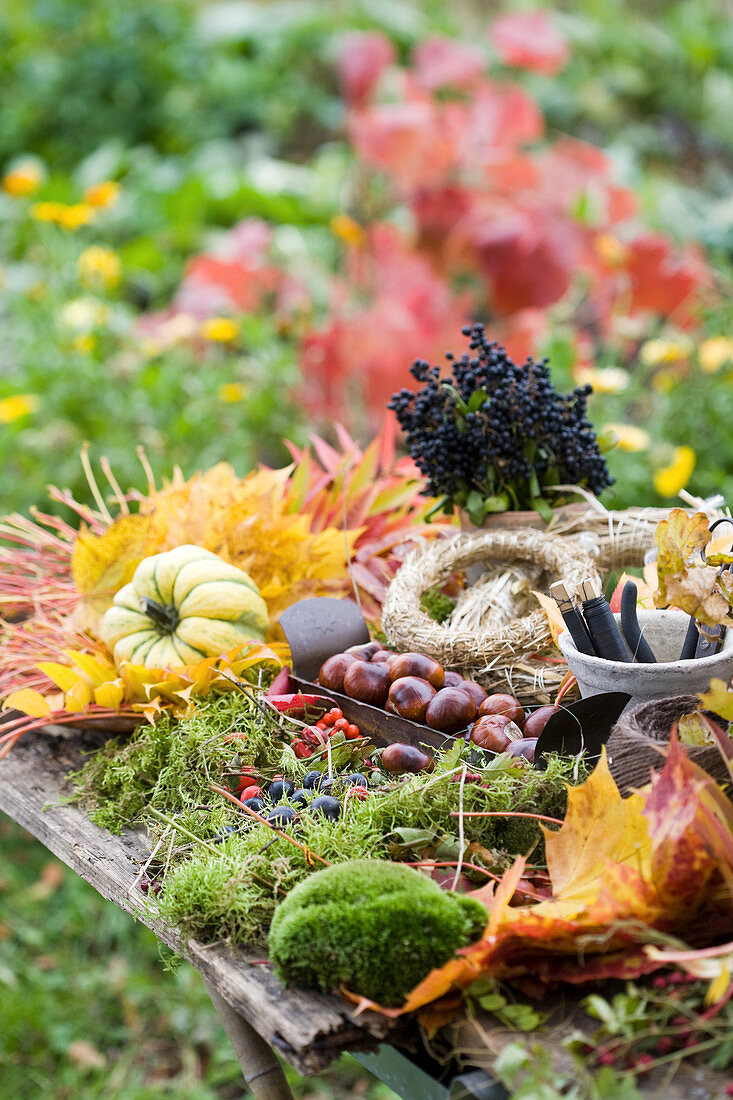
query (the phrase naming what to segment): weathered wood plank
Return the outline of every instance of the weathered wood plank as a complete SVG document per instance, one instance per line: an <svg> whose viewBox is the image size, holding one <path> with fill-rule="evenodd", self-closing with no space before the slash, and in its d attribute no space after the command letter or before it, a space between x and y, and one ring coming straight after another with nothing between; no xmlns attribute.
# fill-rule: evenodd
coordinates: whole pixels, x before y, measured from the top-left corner
<svg viewBox="0 0 733 1100"><path fill-rule="evenodd" d="M64 776L81 765L84 754L105 740L98 732L61 730L23 737L0 764L0 809L22 826L105 897L142 922L173 950L182 949L177 930L158 918L133 885L139 864L149 853L145 835L131 830L118 837L92 824L75 805L59 805L57 800L70 792ZM371 1049L390 1032L389 1022L377 1017L354 1021L347 1006L335 996L286 990L266 966L251 964L252 955L220 945L206 946L191 940L183 952L209 984L303 1075L320 1071L345 1049Z"/></svg>
<svg viewBox="0 0 733 1100"><path fill-rule="evenodd" d="M176 929L160 920L138 892L131 889L139 864L149 852L145 835L131 830L117 837L93 825L77 807L57 803L68 791L64 776L81 765L83 754L99 746L106 737L99 732L57 729L23 738L0 764L0 808L108 899L138 919L174 950L182 949ZM222 946L189 942L183 952L210 986L302 1075L319 1072L343 1051L372 1049L382 1040L413 1050L420 1048L417 1028L408 1021L396 1025L369 1012L354 1020L347 1005L334 996L285 989L266 966L256 965L252 954ZM552 1002L553 1025L529 1036L509 1030L487 1014L459 1019L444 1034L440 1046L459 1052L459 1062L491 1070L495 1059L508 1043L519 1040L550 1049L559 1071L572 1073L572 1061L560 1043L575 1028L591 1034L598 1024L582 1014L576 997L570 995ZM663 1100L724 1100L727 1078L704 1067L684 1063L673 1075L662 1072L638 1083L643 1094Z"/></svg>

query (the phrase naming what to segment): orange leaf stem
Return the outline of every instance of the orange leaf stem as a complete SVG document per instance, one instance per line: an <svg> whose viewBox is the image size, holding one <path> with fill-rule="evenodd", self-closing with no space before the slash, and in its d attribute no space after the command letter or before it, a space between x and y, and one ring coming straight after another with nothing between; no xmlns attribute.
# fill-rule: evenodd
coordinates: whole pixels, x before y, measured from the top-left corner
<svg viewBox="0 0 733 1100"><path fill-rule="evenodd" d="M547 821L561 826L565 823L559 819L545 815L527 812L509 811L463 811L463 817L513 817L532 818ZM451 816L460 816L458 811L452 811Z"/></svg>

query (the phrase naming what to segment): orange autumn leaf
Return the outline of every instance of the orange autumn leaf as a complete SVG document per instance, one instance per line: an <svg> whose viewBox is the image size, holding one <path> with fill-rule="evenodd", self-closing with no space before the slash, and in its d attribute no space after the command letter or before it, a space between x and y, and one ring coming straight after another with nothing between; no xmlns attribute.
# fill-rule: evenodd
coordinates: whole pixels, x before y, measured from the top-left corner
<svg viewBox="0 0 733 1100"><path fill-rule="evenodd" d="M536 590L532 590L532 593L538 601L547 618L553 643L557 646L559 635L568 629L557 604L554 599Z"/></svg>
<svg viewBox="0 0 733 1100"><path fill-rule="evenodd" d="M547 863L553 890L552 897L529 907L509 905L526 866L520 857L506 874L495 893L482 891L491 915L481 940L461 950L443 966L432 971L408 996L400 1012L414 1011L465 988L478 978L510 979L530 972L541 981L584 982L607 976L626 977L652 971L657 965L642 949L646 929L673 930L686 927L701 911L730 912L733 895L733 807L712 779L689 759L673 738L665 765L648 786L624 801L611 776L605 754L583 785L568 790L568 807L562 828L554 832L545 829Z"/></svg>

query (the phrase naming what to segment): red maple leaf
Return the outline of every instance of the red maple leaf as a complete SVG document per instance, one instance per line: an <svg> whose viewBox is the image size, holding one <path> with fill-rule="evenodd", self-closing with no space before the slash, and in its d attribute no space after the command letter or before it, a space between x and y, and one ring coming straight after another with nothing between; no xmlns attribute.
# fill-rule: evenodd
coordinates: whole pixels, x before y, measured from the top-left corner
<svg viewBox="0 0 733 1100"><path fill-rule="evenodd" d="M554 75L563 68L569 57L569 47L545 10L509 12L499 16L491 25L489 36L503 63L510 66L527 69L550 76Z"/></svg>

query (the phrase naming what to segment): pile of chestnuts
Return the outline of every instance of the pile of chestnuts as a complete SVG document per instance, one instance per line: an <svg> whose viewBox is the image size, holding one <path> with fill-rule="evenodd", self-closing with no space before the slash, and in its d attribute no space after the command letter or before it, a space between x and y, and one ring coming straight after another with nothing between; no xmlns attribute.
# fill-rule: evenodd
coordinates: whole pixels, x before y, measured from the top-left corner
<svg viewBox="0 0 733 1100"><path fill-rule="evenodd" d="M318 680L321 686L447 734L457 734L471 729L470 738L477 747L499 753L507 751L532 761L537 738L547 720L559 708L544 706L527 715L516 697L500 693L489 695L480 685L456 672L446 671L436 660L420 652L393 653L375 641L351 647L328 658L320 668Z"/></svg>

